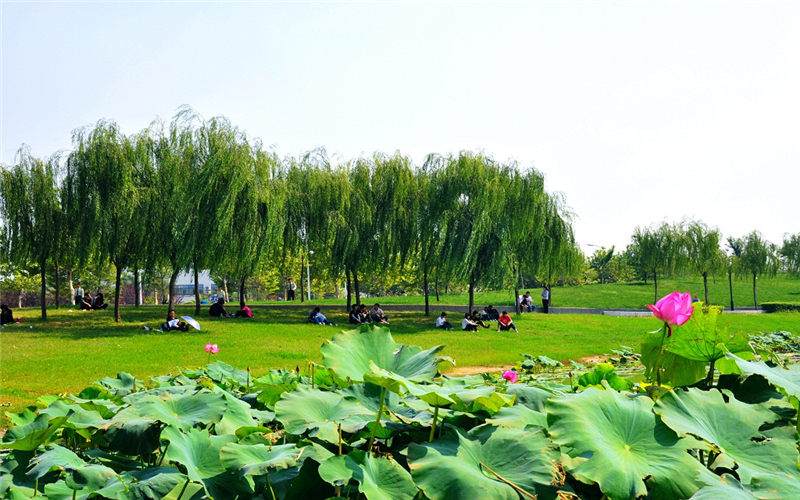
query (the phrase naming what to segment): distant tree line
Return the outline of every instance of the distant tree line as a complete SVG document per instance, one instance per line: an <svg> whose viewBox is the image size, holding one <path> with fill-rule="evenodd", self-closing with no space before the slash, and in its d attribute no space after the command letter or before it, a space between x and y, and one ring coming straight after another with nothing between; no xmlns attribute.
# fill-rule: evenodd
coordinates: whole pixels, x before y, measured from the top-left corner
<svg viewBox="0 0 800 500"><path fill-rule="evenodd" d="M75 272L91 268L113 267L115 318L119 321L123 276L131 276L135 290L143 277L168 274L169 308L174 307L176 277L183 271L196 273L208 269L225 285L235 282L240 302L244 304L248 279L279 269L287 276L313 252L315 266L337 283L345 281L349 299L360 301L362 277L411 271L424 294L427 315L431 288L438 294L439 283L458 283L468 287L471 309L474 305L473 292L480 287L514 287L515 301L524 275L535 276L545 285L576 272L584 258L575 242L569 211L559 193L547 193L541 172L498 161L480 151L430 156L418 167L406 155L378 153L334 166L321 148L298 158L281 158L220 116L205 121L189 108L182 108L169 124L158 120L138 134L124 135L115 122L105 121L74 131L72 150L37 159L23 146L14 164L0 168L0 271L27 279L38 273L42 319L47 319L48 275L53 277L55 307L61 304L62 278L71 284ZM199 291L195 288L197 313L200 307Z"/></svg>
<svg viewBox="0 0 800 500"><path fill-rule="evenodd" d="M800 275L800 233L785 236L783 243L779 246L767 240L756 230L741 237L730 236L725 240L719 229L696 220L686 220L673 223L663 222L635 228L630 243L624 252L615 254L613 249L601 248L587 258L586 267L592 270L598 282L617 281L652 280L654 287L654 301L659 299L659 279L687 272L703 278L705 303L709 303L708 277L726 275L731 283L733 275L745 275L752 278L754 307L758 308L757 279L759 275L768 276L783 272ZM729 306L734 308L732 291ZM716 297L716 303L722 303L720 299Z"/></svg>

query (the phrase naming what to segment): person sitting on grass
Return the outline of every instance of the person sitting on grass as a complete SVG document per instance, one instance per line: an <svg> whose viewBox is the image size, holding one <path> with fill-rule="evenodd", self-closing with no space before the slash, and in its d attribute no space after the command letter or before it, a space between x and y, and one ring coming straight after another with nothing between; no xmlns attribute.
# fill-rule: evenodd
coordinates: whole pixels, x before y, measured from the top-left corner
<svg viewBox="0 0 800 500"><path fill-rule="evenodd" d="M3 304L0 307L0 325L9 324L14 322L13 314L10 308L7 305Z"/></svg>
<svg viewBox="0 0 800 500"><path fill-rule="evenodd" d="M86 293L85 293L81 301L80 305L80 309L83 310L93 310L91 297L88 292Z"/></svg>
<svg viewBox="0 0 800 500"><path fill-rule="evenodd" d="M472 314L471 318L477 325L487 329L490 328L489 325L484 322L480 317L477 310L474 310Z"/></svg>
<svg viewBox="0 0 800 500"><path fill-rule="evenodd" d="M102 293L98 293L93 302L92 307L93 310L100 310L108 308L108 304L104 302L104 297Z"/></svg>
<svg viewBox="0 0 800 500"><path fill-rule="evenodd" d="M361 304L359 312L360 318L362 324L368 324L372 322L371 317L365 305Z"/></svg>
<svg viewBox="0 0 800 500"><path fill-rule="evenodd" d="M246 305L243 305L241 309L242 310L237 311L235 315L237 317L252 318L253 316L252 310Z"/></svg>
<svg viewBox="0 0 800 500"><path fill-rule="evenodd" d="M373 322L385 324L388 324L388 318L383 312L378 303L375 303L374 307L370 310L370 318Z"/></svg>
<svg viewBox="0 0 800 500"><path fill-rule="evenodd" d="M436 328L439 329L452 330L453 328L451 324L447 321L447 316L446 312L442 312L440 316L436 319Z"/></svg>
<svg viewBox="0 0 800 500"><path fill-rule="evenodd" d="M224 299L220 297L217 302L211 305L209 311L210 316L215 317L226 317L230 316L226 309L224 307Z"/></svg>
<svg viewBox="0 0 800 500"><path fill-rule="evenodd" d="M477 325L472 319L470 313L465 313L464 318L462 321L462 331L477 331Z"/></svg>
<svg viewBox="0 0 800 500"><path fill-rule="evenodd" d="M352 304L351 309L349 315L349 323L352 324L358 325L362 324L361 317L357 304Z"/></svg>
<svg viewBox="0 0 800 500"><path fill-rule="evenodd" d="M511 318L506 311L503 311L498 320L498 331L507 331L512 329L516 332L519 333Z"/></svg>
<svg viewBox="0 0 800 500"><path fill-rule="evenodd" d="M497 321L499 318L500 314L497 310L497 309L492 306L494 305L489 305L487 310L489 318L488 317L489 321Z"/></svg>
<svg viewBox="0 0 800 500"><path fill-rule="evenodd" d="M174 310L170 310L166 319L166 322L161 326L161 330L165 332L174 331L182 331L186 332L189 331L189 326L188 324L177 319L176 315Z"/></svg>
<svg viewBox="0 0 800 500"><path fill-rule="evenodd" d="M308 321L313 323L323 325L321 324L332 326L338 326L330 321L321 312L320 307L316 307L310 311L308 317Z"/></svg>

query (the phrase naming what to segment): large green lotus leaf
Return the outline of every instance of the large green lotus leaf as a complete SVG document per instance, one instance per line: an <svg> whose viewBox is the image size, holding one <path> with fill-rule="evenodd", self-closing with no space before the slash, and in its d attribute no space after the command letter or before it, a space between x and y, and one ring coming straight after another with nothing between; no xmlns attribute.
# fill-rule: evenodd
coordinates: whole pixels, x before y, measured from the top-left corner
<svg viewBox="0 0 800 500"><path fill-rule="evenodd" d="M50 445L47 450L34 458L30 462L31 466L27 474L36 479L41 478L53 470L65 470L68 468L79 468L87 465L85 461L69 449L56 445Z"/></svg>
<svg viewBox="0 0 800 500"><path fill-rule="evenodd" d="M456 402L450 407L453 410L470 413L474 413L483 410L491 414L495 413L505 406L511 406L514 402L515 396L498 392L496 387L492 386L483 386L475 388L464 388L452 392L449 397Z"/></svg>
<svg viewBox="0 0 800 500"><path fill-rule="evenodd" d="M31 406L19 413L4 412L11 426L19 426L27 424L33 422L38 414L38 410L36 406Z"/></svg>
<svg viewBox="0 0 800 500"><path fill-rule="evenodd" d="M705 486L700 489L691 498L691 500L758 500L758 498L750 493L748 488L744 486L734 477L728 474L723 474L721 477L717 476Z"/></svg>
<svg viewBox="0 0 800 500"><path fill-rule="evenodd" d="M152 396L146 396L133 405L121 411L109 422L108 427L116 426L117 422L130 420L139 418L156 422L160 422L183 429L187 429L198 423L218 423L227 409L227 403L224 396L207 391L175 397L168 395L164 397Z"/></svg>
<svg viewBox="0 0 800 500"><path fill-rule="evenodd" d="M275 406L277 420L283 424L287 432L294 434L301 434L307 431L316 429L315 436L328 442L338 442L338 425L342 424L343 431L353 433L375 418L374 414L354 399L344 397L339 394L301 386L292 392L283 394Z"/></svg>
<svg viewBox="0 0 800 500"><path fill-rule="evenodd" d="M211 391L220 395L224 398L226 405L225 411L221 419L215 426L215 434L235 434L239 428L255 426L258 422L253 418L250 405L225 390L215 386Z"/></svg>
<svg viewBox="0 0 800 500"><path fill-rule="evenodd" d="M93 462L108 466L118 472L138 470L144 468L142 462L128 458L120 454L113 454L97 448L88 450L83 454L93 461Z"/></svg>
<svg viewBox="0 0 800 500"><path fill-rule="evenodd" d="M384 400L384 407L386 411L395 416L400 420L407 423L419 423L423 425L429 425L433 418L432 411L434 410L428 405L418 400L413 400L425 407L416 409L411 407L408 396L401 400L400 396L391 392L386 392ZM367 383L362 384L354 384L338 392L344 396L353 397L374 415L377 415L380 399L381 387Z"/></svg>
<svg viewBox="0 0 800 500"><path fill-rule="evenodd" d="M364 380L363 375L372 372L369 362L374 362L377 366L416 382L430 382L437 375L440 358L435 355L445 346L441 345L423 351L419 346L405 346L395 343L388 328L379 327L370 328L362 327L358 329L336 334L333 339L324 343L321 349L324 365L339 378L360 382Z"/></svg>
<svg viewBox="0 0 800 500"><path fill-rule="evenodd" d="M0 444L0 449L11 449L29 451L35 450L41 445L46 443L50 438L67 420L67 416L52 418L48 415L39 415L33 421L23 425L14 426L9 428L2 438L2 444Z"/></svg>
<svg viewBox="0 0 800 500"><path fill-rule="evenodd" d="M609 387L618 391L626 391L631 390L633 386L633 382L627 380L614 373L614 365L609 365L610 369L601 365L607 365L603 363L592 371L584 374L578 379L578 385L582 387L595 387L599 389L603 389L602 381L606 381Z"/></svg>
<svg viewBox="0 0 800 500"><path fill-rule="evenodd" d="M536 387L527 386L522 384L512 384L507 389L506 394L515 396L514 405L522 405L527 407L532 410L539 412L544 412L546 403L549 398L553 397L553 393L549 391Z"/></svg>
<svg viewBox="0 0 800 500"><path fill-rule="evenodd" d="M205 370L211 380L220 384L236 388L239 387L246 387L248 379L248 374L246 371L237 369L221 361L218 361L206 366Z"/></svg>
<svg viewBox="0 0 800 500"><path fill-rule="evenodd" d="M164 458L166 462L172 462L180 464L185 467L189 479L194 482L202 483L207 494L213 498L233 498L238 494L252 494L247 482L239 479L238 474L234 474L226 470L220 459L220 451L223 446L236 441L236 437L232 435L225 435L219 436L209 435L208 431L191 428L185 433L176 427L167 427L162 433L162 439L169 442Z"/></svg>
<svg viewBox="0 0 800 500"><path fill-rule="evenodd" d="M797 474L796 460L798 456L794 436L784 439L768 439L758 430L762 425L773 422L779 418L776 414L761 406L745 404L731 397L727 403L720 392L715 390L705 392L695 389L684 391L671 391L660 398L655 408L666 424L681 435L691 434L715 445L721 452L721 461L726 456L738 464L737 473L742 481L748 484L753 476L782 472Z"/></svg>
<svg viewBox="0 0 800 500"><path fill-rule="evenodd" d="M116 473L112 468L101 465L87 463L72 451L57 445L50 445L46 451L31 460L31 467L28 474L35 479L39 479L51 472L60 470L66 473L65 485L71 490L81 490L81 494L88 494L96 491L104 487L109 479L118 477Z"/></svg>
<svg viewBox="0 0 800 500"><path fill-rule="evenodd" d="M8 491L13 490L20 494L24 494L26 498L31 498L34 494L35 480L26 474L31 457L32 459L35 452L15 450L3 455L0 461L0 497L5 498Z"/></svg>
<svg viewBox="0 0 800 500"><path fill-rule="evenodd" d="M231 443L221 447L220 456L222 464L226 469L241 476L257 476L267 474L270 469L284 469L298 465L304 454L306 448L299 448L294 444L267 446L259 444L255 445L243 445L235 443Z"/></svg>
<svg viewBox="0 0 800 500"><path fill-rule="evenodd" d="M144 388L144 382L137 379L132 375L124 372L118 373L116 378L105 377L94 383L99 385L113 394L117 396L124 396L140 389Z"/></svg>
<svg viewBox="0 0 800 500"><path fill-rule="evenodd" d="M495 426L522 429L532 426L546 428L547 426L547 416L545 413L532 410L526 406L518 405L502 408L491 418L486 420L487 423Z"/></svg>
<svg viewBox="0 0 800 500"><path fill-rule="evenodd" d="M582 457L570 464L565 462L565 468L579 480L588 484L597 483L604 494L612 499L628 499L649 494L643 478L650 477L649 483L658 495L659 490L679 491L684 498L690 496L701 486L694 477L705 468L685 451L687 445L652 411L653 401L645 397L629 398L615 391L590 388L574 396L551 399L547 404L549 431L553 439L570 458Z"/></svg>
<svg viewBox="0 0 800 500"><path fill-rule="evenodd" d="M401 394L403 390L433 406L447 406L455 402L446 394L454 392L452 388L444 388L437 385L427 384L419 384L408 379L402 376L379 367L374 362L370 362L370 366L372 373L363 375L365 382L383 387L397 394Z"/></svg>
<svg viewBox="0 0 800 500"><path fill-rule="evenodd" d="M52 418L66 416L68 417L68 421L64 425L75 429L99 428L107 423L107 419L103 418L99 412L85 409L82 405L76 404L70 404L64 400L57 400L44 409L40 410L40 414L48 415Z"/></svg>
<svg viewBox="0 0 800 500"><path fill-rule="evenodd" d="M411 444L408 451L408 460L412 476L427 498L435 500L479 499L486 500L519 500L520 494L510 483L530 496L547 491L553 485L563 484L564 479L557 466L559 455L551 441L540 432L492 427L486 427L467 434L457 427L454 432L431 443Z"/></svg>
<svg viewBox="0 0 800 500"><path fill-rule="evenodd" d="M707 313L694 314L688 322L679 328L674 328L672 336L668 338L665 347L667 351L687 359L706 363L723 358L728 351L736 353L737 352L750 351L748 338L744 334L729 333L726 328L720 328L717 324L717 319L720 312L718 309L710 308Z"/></svg>
<svg viewBox="0 0 800 500"><path fill-rule="evenodd" d="M0 495L1 493L4 500L16 500L47 499L47 497L41 495L39 491L35 491L32 489L11 485L6 491L0 490Z"/></svg>
<svg viewBox="0 0 800 500"><path fill-rule="evenodd" d="M291 482L282 500L325 500L335 496L335 490L319 476L318 470L320 466L315 460L305 460L295 480Z"/></svg>
<svg viewBox="0 0 800 500"><path fill-rule="evenodd" d="M329 483L340 486L348 484L352 479L359 483L359 492L364 494L367 500L412 500L418 494L418 490L413 481L410 474L391 458L377 458L360 450L354 450L347 455L332 457L319 466L319 474L322 479Z"/></svg>
<svg viewBox="0 0 800 500"><path fill-rule="evenodd" d="M682 386L691 385L705 378L707 374L706 368L707 362L688 359L666 350L669 343L670 337L664 341L664 352L660 360L660 365L662 369L661 381L676 386ZM656 380L654 369L659 356L659 352L662 348L662 332L658 331L645 334L641 347L641 361L645 368L645 376L651 380Z"/></svg>
<svg viewBox="0 0 800 500"><path fill-rule="evenodd" d="M151 396L161 397L163 399L174 398L189 394L198 392L200 390L200 386L195 385L187 386L180 385L176 386L160 387L133 393L127 395L122 398L123 402L130 404L134 404L146 397Z"/></svg>
<svg viewBox="0 0 800 500"><path fill-rule="evenodd" d="M253 381L253 386L254 390L259 390L257 400L273 408L283 392L292 392L298 384L298 380L293 372L289 372L272 370L266 375L258 378Z"/></svg>
<svg viewBox="0 0 800 500"><path fill-rule="evenodd" d="M121 411L101 429L106 431L103 437L107 440L110 449L131 456L143 455L152 452L158 448L161 425L155 423L151 417L141 418L133 412Z"/></svg>
<svg viewBox="0 0 800 500"><path fill-rule="evenodd" d="M747 377L757 374L766 378L784 394L788 397L800 398L800 364L795 364L791 365L786 369L779 367L772 367L761 361L747 361L733 354L727 354L728 358L734 360L744 376Z"/></svg>
<svg viewBox="0 0 800 500"><path fill-rule="evenodd" d="M760 499L769 500L780 500L790 498L800 498L800 479L794 474L776 474L772 475L761 475L752 479L750 485L752 494Z"/></svg>
<svg viewBox="0 0 800 500"><path fill-rule="evenodd" d="M149 467L141 470L127 471L120 474L119 479L110 480L104 487L94 493L103 498L112 498L118 500L141 500L160 499L164 497L178 485L186 481L186 476L173 467Z"/></svg>

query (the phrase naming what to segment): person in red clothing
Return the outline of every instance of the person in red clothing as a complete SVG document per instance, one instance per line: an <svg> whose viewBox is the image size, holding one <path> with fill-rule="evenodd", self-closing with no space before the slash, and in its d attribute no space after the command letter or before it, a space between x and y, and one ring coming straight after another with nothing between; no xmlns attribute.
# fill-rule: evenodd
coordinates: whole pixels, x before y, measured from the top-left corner
<svg viewBox="0 0 800 500"><path fill-rule="evenodd" d="M507 331L512 329L516 332L519 333L516 327L513 323L511 318L506 311L503 311L500 316L498 322L498 331Z"/></svg>

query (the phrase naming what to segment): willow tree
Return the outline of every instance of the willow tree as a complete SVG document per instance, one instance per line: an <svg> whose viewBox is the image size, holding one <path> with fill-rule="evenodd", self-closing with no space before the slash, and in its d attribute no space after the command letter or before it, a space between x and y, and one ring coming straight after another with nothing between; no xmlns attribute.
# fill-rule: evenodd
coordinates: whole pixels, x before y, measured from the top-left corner
<svg viewBox="0 0 800 500"><path fill-rule="evenodd" d="M637 227L632 236L632 241L635 246L639 264L648 274L652 274L654 282L654 303L659 299L658 286L658 274L665 274L675 269L679 259L680 239L670 224L664 222L659 225L642 228Z"/></svg>
<svg viewBox="0 0 800 500"><path fill-rule="evenodd" d="M762 237L761 233L755 230L739 239L739 243L741 250L739 260L739 268L741 272L746 272L752 276L754 307L758 309L757 290L757 283L758 275L772 275L776 274L780 267L780 263L777 253L777 249L775 245Z"/></svg>
<svg viewBox="0 0 800 500"><path fill-rule="evenodd" d="M575 241L572 225L572 215L561 193L550 193L545 207L543 236L534 246L534 253L542 262L538 265L546 287L550 290L555 276L559 274L564 276L573 274L584 260L583 254ZM555 304L551 289L550 305Z"/></svg>
<svg viewBox="0 0 800 500"><path fill-rule="evenodd" d="M114 314L117 322L121 321L120 310L121 279L122 271L130 266L141 242L136 236L139 223L139 205L141 201L141 186L137 185L136 163L143 161L147 151L133 138L129 138L122 134L116 123L100 121L95 127L80 129L73 135L74 149L74 161L70 163L73 187L77 187L88 196L82 201L86 202L79 223L84 228L83 232L97 235L97 249L101 259L107 259L115 268ZM79 198L74 196L74 202L80 203Z"/></svg>
<svg viewBox="0 0 800 500"><path fill-rule="evenodd" d="M780 254L784 261L784 266L789 273L796 275L800 275L800 233L792 234L793 235L788 234L784 236L784 240L780 250Z"/></svg>
<svg viewBox="0 0 800 500"><path fill-rule="evenodd" d="M460 279L469 284L469 309L474 309L474 292L477 283L489 284L501 281L505 268L502 244L501 219L508 216L504 211L506 194L498 186L501 180L501 172L494 160L480 153L462 152L457 156L448 157L442 182L441 196L453 201L452 208L442 215L447 221L443 244L443 264Z"/></svg>
<svg viewBox="0 0 800 500"><path fill-rule="evenodd" d="M0 223L3 229L5 252L10 263L19 267L26 267L30 263L35 263L38 267L41 278L41 315L43 320L47 320L46 299L46 269L58 247L57 242L62 221L62 214L57 177L59 158L55 155L44 161L32 156L28 148L23 147L18 153L18 162L12 168L1 170L0 195Z"/></svg>
<svg viewBox="0 0 800 500"><path fill-rule="evenodd" d="M686 259L690 266L703 277L705 304L709 304L708 283L707 279L709 274L720 270L724 264L722 260L720 250L721 234L718 228L711 228L701 221L691 221L682 233L682 241Z"/></svg>

